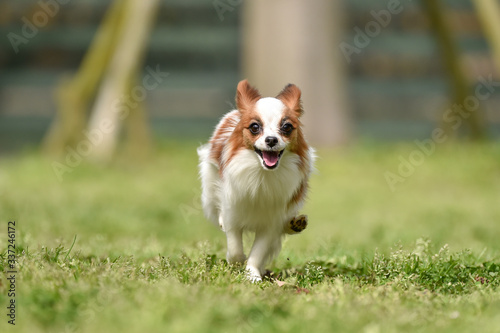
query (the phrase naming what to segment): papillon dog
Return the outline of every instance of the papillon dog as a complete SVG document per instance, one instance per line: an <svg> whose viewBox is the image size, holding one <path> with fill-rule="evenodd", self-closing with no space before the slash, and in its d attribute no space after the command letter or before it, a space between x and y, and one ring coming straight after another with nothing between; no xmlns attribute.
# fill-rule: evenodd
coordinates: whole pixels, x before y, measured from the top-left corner
<svg viewBox="0 0 500 333"><path fill-rule="evenodd" d="M202 186L202 204L205 216L225 232L227 240L227 261L232 264L246 262L246 269L251 281L260 281L265 271L265 265L280 252L282 235L299 233L307 227L307 216L297 214L304 204L309 180L315 158L315 150L308 146L303 133L300 119L303 113L300 88L292 84L287 85L275 98L270 97L262 98L258 90L251 86L246 79L237 85L236 101L237 109L226 114L217 125L209 143L198 148L200 174ZM243 249L242 234L246 231L255 232L255 239L247 260Z"/></svg>

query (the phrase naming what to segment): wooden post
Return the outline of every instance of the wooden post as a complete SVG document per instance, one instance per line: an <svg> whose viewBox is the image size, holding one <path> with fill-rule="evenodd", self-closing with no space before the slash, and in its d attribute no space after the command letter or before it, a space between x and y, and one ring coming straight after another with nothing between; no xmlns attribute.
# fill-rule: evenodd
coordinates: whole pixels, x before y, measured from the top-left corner
<svg viewBox="0 0 500 333"><path fill-rule="evenodd" d="M64 78L56 90L56 99L58 106L57 115L42 143L43 150L50 155L59 155L63 154L66 147L74 147L83 137L83 132L87 121L88 107L98 88L101 79L106 67L107 67L116 46L116 36L122 24L125 1L115 1L108 11L99 30L83 60L82 64L76 74L71 78Z"/></svg>
<svg viewBox="0 0 500 333"><path fill-rule="evenodd" d="M497 0L473 0L474 5L475 5L479 20L483 28L485 34L489 42L490 46L492 50L494 61L497 72L500 73L500 6Z"/></svg>
<svg viewBox="0 0 500 333"><path fill-rule="evenodd" d="M440 46L443 62L446 67L449 74L449 80L454 94L453 99L455 104L462 105L467 97L472 93L468 82L460 61L460 54L452 36L452 32L445 19L445 10L439 0L424 0L423 2L427 10L431 24L437 36L437 42ZM479 109L474 112L471 112L469 117L463 120L467 123L469 130L470 139L477 140L486 138L486 132ZM458 134L444 121L442 125L448 136L454 137Z"/></svg>
<svg viewBox="0 0 500 333"><path fill-rule="evenodd" d="M145 46L151 31L154 15L159 4L159 0L128 0L124 20L124 26L118 39L118 43L95 103L88 126L89 132L98 132L102 135L100 142L94 146L90 154L89 158L96 161L106 162L111 158L116 146L121 123L125 115L118 105L123 98L133 98L130 94L130 81L136 78L146 49ZM133 103L141 103L132 99ZM133 108L128 111L132 112Z"/></svg>
<svg viewBox="0 0 500 333"><path fill-rule="evenodd" d="M343 13L340 1L322 0L307 1L299 0L253 0L243 2L243 37L242 60L244 76L266 96L276 96L287 83L294 83L301 89L305 113L303 119L307 138L312 144L329 146L346 143L350 137L351 128L347 98L346 75L347 64L343 59L339 47Z"/></svg>

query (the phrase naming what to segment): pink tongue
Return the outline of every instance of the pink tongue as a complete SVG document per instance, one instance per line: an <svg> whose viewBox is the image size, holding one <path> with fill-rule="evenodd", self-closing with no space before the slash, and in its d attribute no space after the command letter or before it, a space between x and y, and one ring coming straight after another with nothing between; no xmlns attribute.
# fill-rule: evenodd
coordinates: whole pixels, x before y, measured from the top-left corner
<svg viewBox="0 0 500 333"><path fill-rule="evenodd" d="M279 153L277 152L262 151L263 158L266 165L271 167L275 165L278 161L278 159Z"/></svg>

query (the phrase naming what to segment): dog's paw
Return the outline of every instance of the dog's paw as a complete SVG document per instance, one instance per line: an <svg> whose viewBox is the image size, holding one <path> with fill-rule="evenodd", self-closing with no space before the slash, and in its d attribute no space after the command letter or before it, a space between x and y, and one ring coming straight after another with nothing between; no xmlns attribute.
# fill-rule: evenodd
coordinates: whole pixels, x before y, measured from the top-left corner
<svg viewBox="0 0 500 333"><path fill-rule="evenodd" d="M288 227L286 231L289 234L294 234L299 233L306 229L306 228L308 224L308 219L307 215L300 215L295 217L289 222Z"/></svg>
<svg viewBox="0 0 500 333"><path fill-rule="evenodd" d="M253 283L261 282L262 281L262 277L259 270L256 268L251 266L247 266L246 269L246 273L248 280L252 282Z"/></svg>

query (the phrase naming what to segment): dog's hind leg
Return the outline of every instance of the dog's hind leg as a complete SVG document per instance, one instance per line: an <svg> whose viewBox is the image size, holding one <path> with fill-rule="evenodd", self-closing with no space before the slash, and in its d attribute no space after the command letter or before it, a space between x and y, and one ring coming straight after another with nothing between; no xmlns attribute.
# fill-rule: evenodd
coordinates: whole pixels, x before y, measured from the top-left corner
<svg viewBox="0 0 500 333"><path fill-rule="evenodd" d="M301 215L294 217L292 220L285 224L284 229L284 233L289 234L296 234L301 232L306 229L306 228L308 224L308 219L307 215Z"/></svg>

